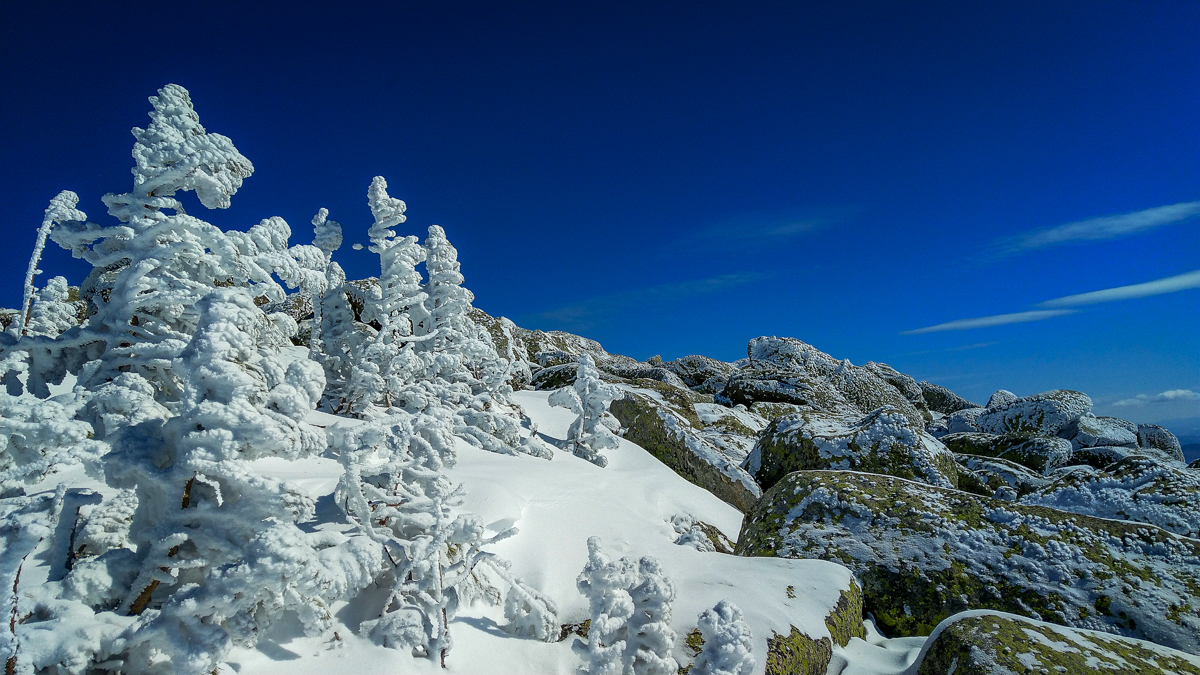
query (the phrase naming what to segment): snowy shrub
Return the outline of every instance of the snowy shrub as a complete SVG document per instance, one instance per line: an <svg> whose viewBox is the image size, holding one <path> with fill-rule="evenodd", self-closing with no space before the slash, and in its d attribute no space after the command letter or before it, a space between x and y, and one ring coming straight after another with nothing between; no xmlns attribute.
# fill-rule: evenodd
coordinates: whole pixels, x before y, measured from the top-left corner
<svg viewBox="0 0 1200 675"><path fill-rule="evenodd" d="M592 358L588 353L580 357L575 383L570 387L564 387L553 392L549 398L550 405L569 409L579 415L568 430L568 445L574 454L602 467L607 466L608 459L600 451L619 447L619 440L606 425L604 420L607 404L620 396L619 389L601 381Z"/></svg>
<svg viewBox="0 0 1200 675"><path fill-rule="evenodd" d="M559 636L560 626L558 621L557 606L550 598L521 581L513 579L505 599L504 612L507 623L503 630L519 637L528 637L544 642L556 642Z"/></svg>
<svg viewBox="0 0 1200 675"><path fill-rule="evenodd" d="M677 672L678 664L670 654L676 635L669 625L671 617L670 603L675 597L674 585L663 573L660 563L655 558L645 557L636 562L626 557L614 562L601 552L599 537L591 537L588 541L589 560L577 580L577 589L590 601L591 621L586 643L577 639L571 646L584 660L584 671L594 674L639 674L668 675Z"/></svg>
<svg viewBox="0 0 1200 675"><path fill-rule="evenodd" d="M749 675L757 664L752 653L753 638L749 626L744 622L741 610L731 602L722 599L716 606L701 613L698 620L698 627L704 642L703 649L689 673L696 675Z"/></svg>
<svg viewBox="0 0 1200 675"><path fill-rule="evenodd" d="M26 329L26 335L55 337L80 324L79 307L75 302L69 300L69 289L66 279L59 275L48 280L47 285L37 293L36 298L29 312L29 319Z"/></svg>
<svg viewBox="0 0 1200 675"><path fill-rule="evenodd" d="M87 399L77 390L43 400L27 396L14 396L0 390L0 490L6 491L20 484L32 484L44 479L59 467L93 461L108 451L108 445L93 439L93 428L89 423L75 418Z"/></svg>

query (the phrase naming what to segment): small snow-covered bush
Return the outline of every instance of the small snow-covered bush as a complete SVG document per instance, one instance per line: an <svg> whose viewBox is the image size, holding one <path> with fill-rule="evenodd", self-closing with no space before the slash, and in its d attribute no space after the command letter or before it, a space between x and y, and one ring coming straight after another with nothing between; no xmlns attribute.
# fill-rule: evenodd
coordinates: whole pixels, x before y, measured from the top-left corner
<svg viewBox="0 0 1200 675"><path fill-rule="evenodd" d="M703 649L689 673L696 675L749 675L757 664L752 653L753 638L749 626L745 623L741 610L731 602L722 599L716 606L701 613L698 620L698 627L704 642Z"/></svg>
<svg viewBox="0 0 1200 675"><path fill-rule="evenodd" d="M572 645L573 650L583 658L585 671L594 674L621 674L670 675L676 673L679 665L670 654L677 634L669 626L671 618L670 604L675 598L674 586L664 573L658 560L645 556L638 561L625 557L613 562L601 550L601 540L592 536L588 541L589 560L577 580L577 589L589 600L591 619L587 642L577 639Z"/></svg>
<svg viewBox="0 0 1200 675"><path fill-rule="evenodd" d="M619 440L605 424L604 416L608 403L620 396L619 390L601 380L591 355L583 354L579 360L576 379L572 387L564 387L551 393L548 400L551 406L567 408L579 415L569 428L567 441L574 454L602 467L607 466L608 460L601 451L619 447Z"/></svg>

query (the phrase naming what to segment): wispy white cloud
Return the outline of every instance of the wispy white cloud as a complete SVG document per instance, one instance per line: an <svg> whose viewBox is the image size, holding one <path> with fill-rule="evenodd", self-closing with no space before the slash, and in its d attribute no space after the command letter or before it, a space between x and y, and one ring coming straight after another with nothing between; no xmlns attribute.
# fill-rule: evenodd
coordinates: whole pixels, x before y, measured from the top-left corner
<svg viewBox="0 0 1200 675"><path fill-rule="evenodd" d="M1111 405L1115 407L1128 407L1143 406L1147 404L1160 403L1179 401L1187 401L1200 400L1200 392L1184 389L1177 389L1175 390L1170 390L1154 395L1140 394L1132 398L1120 400Z"/></svg>
<svg viewBox="0 0 1200 675"><path fill-rule="evenodd" d="M1040 303L1038 306L1048 308L1072 307L1137 298L1176 292L1194 288L1200 288L1200 270L1153 281L1062 297Z"/></svg>
<svg viewBox="0 0 1200 675"><path fill-rule="evenodd" d="M1110 239L1129 235L1189 219L1200 214L1200 200L1152 208L1125 214L1094 218L1027 233L999 241L997 245L1003 253L1011 253L1042 248L1075 241L1092 241Z"/></svg>
<svg viewBox="0 0 1200 675"><path fill-rule="evenodd" d="M661 285L647 288L595 297L563 307L529 316L529 320L561 330L586 330L607 316L631 307L670 303L686 298L716 293L771 277L770 273L758 272L743 272L726 274L713 277Z"/></svg>
<svg viewBox="0 0 1200 675"><path fill-rule="evenodd" d="M1153 281L1062 297L1040 303L1036 306L1044 309L958 320L918 329L902 332L901 335L908 335L955 330L964 330L1043 320L1075 312L1074 307L1165 294L1200 287L1200 270Z"/></svg>
<svg viewBox="0 0 1200 675"><path fill-rule="evenodd" d="M972 329L1019 323L1039 321L1072 313L1076 310L1038 310L957 320L932 326L902 332L901 335L911 335L945 331Z"/></svg>

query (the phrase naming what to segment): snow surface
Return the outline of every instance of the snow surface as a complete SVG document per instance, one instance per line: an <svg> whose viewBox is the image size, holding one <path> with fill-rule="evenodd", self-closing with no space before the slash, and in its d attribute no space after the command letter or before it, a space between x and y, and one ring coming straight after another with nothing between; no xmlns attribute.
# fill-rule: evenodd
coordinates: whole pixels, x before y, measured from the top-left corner
<svg viewBox="0 0 1200 675"><path fill-rule="evenodd" d="M557 603L560 623L578 623L589 617L587 599L576 590L576 579L587 559L587 537L598 535L611 558L655 556L676 587L672 627L679 636L674 656L682 665L694 661L681 642L697 625L698 615L726 599L740 607L753 635L754 673L764 672L767 640L773 631L786 633L790 624L817 639L829 635L823 618L851 577L848 569L828 561L738 557L677 545L671 517L684 513L715 526L733 540L740 529L742 514L710 493L682 478L638 446L622 439L605 469L560 450L551 461L525 455L500 455L458 441L458 464L446 473L467 488L466 510L480 515L490 534L516 525L520 534L491 546L493 551L513 563L510 571ZM404 672L493 673L576 673L582 662L570 647L574 637L552 644L506 634L502 607L479 603L461 610L450 626L454 645L443 672L434 661L373 644L355 633L360 622L376 617L387 589L371 587L352 601L335 603L333 629L321 636L305 638L299 620L290 616L280 619L254 648L235 647L217 672L268 675L351 672L363 675ZM343 468L337 460L323 455L292 462L271 458L253 461L253 469L268 477L289 481L316 500L316 521L300 524L305 530L349 529L332 497ZM846 649L836 648L830 672L887 674L903 671L923 638L887 640L868 630L868 641L854 639ZM548 392L522 391L512 394L549 444L563 443L576 414L547 404ZM113 489L84 475L81 467L70 467L28 491L52 493L59 483L109 494ZM22 589L46 582L50 574L47 551L33 552L20 578ZM313 410L304 420L320 428L361 422Z"/></svg>

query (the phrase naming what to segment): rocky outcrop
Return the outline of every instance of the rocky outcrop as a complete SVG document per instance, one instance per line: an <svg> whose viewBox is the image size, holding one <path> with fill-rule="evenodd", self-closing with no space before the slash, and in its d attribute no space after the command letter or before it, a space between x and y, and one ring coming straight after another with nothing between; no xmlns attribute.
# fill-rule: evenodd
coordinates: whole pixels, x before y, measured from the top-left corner
<svg viewBox="0 0 1200 675"><path fill-rule="evenodd" d="M721 449L706 441L701 434L702 425L692 405L691 393L661 385L660 390L632 389L621 399L610 403L610 411L626 430L623 437L645 449L681 476L744 512L751 509L761 495L761 490L749 474L739 467L737 462L722 453Z"/></svg>
<svg viewBox="0 0 1200 675"><path fill-rule="evenodd" d="M1182 463L1184 459L1181 445L1177 437L1167 429L1158 425L1148 424L1139 424L1137 428L1137 446L1145 450L1156 451L1155 455L1159 455L1168 460Z"/></svg>
<svg viewBox="0 0 1200 675"><path fill-rule="evenodd" d="M922 380L918 385L921 389L925 400L929 409L946 415L950 415L964 409L979 408L979 405L966 400L948 389Z"/></svg>
<svg viewBox="0 0 1200 675"><path fill-rule="evenodd" d="M896 370L887 364L873 362L869 362L862 367L875 375L892 386L921 412L927 422L932 420L931 412L923 395L923 391L915 379Z"/></svg>
<svg viewBox="0 0 1200 675"><path fill-rule="evenodd" d="M1098 417L1090 415L1085 415L1063 427L1057 436L1070 440L1074 448L1083 448L1105 446L1136 448L1138 442L1137 427L1134 423L1114 417Z"/></svg>
<svg viewBox="0 0 1200 675"><path fill-rule="evenodd" d="M996 408L1001 407L1015 401L1018 397L1010 391L1001 389L995 392L991 395L985 407L988 408Z"/></svg>
<svg viewBox="0 0 1200 675"><path fill-rule="evenodd" d="M948 433L966 433L979 431L978 418L985 412L985 408L973 407L960 410L950 415L947 420L946 429Z"/></svg>
<svg viewBox="0 0 1200 675"><path fill-rule="evenodd" d="M862 616L862 591L852 578L849 589L842 591L834 609L824 620L831 636L814 639L794 626L790 626L790 634L784 635L775 632L767 639L768 651L765 675L825 675L831 660L833 643L845 648L852 637L864 638L865 634Z"/></svg>
<svg viewBox="0 0 1200 675"><path fill-rule="evenodd" d="M1136 673L1140 675L1181 675L1185 673L1200 673L1200 657L1145 641L1121 637L1104 632L1069 628L1006 613L987 611L970 611L950 617L940 624L923 647L916 673L920 675L1011 675L1015 673L1060 673L1066 675L1093 673Z"/></svg>
<svg viewBox="0 0 1200 675"><path fill-rule="evenodd" d="M1069 390L1054 390L1024 397L994 408L985 408L976 421L978 431L995 434L1016 433L1028 435L1055 436L1065 427L1091 411L1092 401L1086 394Z"/></svg>
<svg viewBox="0 0 1200 675"><path fill-rule="evenodd" d="M735 369L733 365L707 357L698 355L688 355L672 361L661 364L676 374L689 387L697 387L714 378L727 378Z"/></svg>
<svg viewBox="0 0 1200 675"><path fill-rule="evenodd" d="M1049 484L1021 498L1020 503L1055 508L1060 510L1100 517L1147 523L1184 536L1200 539L1200 475L1186 468L1162 463L1148 457L1133 455L1115 462L1102 471L1089 467L1077 467L1060 476Z"/></svg>
<svg viewBox="0 0 1200 675"><path fill-rule="evenodd" d="M812 412L802 412L776 419L765 429L744 465L763 489L768 489L790 472L801 470L832 469L870 472L912 479L945 487L957 487L957 466L951 453L939 442L894 409L882 408L858 419L841 417Z"/></svg>
<svg viewBox="0 0 1200 675"><path fill-rule="evenodd" d="M961 432L946 435L939 440L955 453L979 455L1010 460L1039 473L1045 474L1061 466L1068 464L1071 456L1071 444L1062 438L1008 434L999 435L974 432Z"/></svg>
<svg viewBox="0 0 1200 675"><path fill-rule="evenodd" d="M1194 599L1200 594L1200 542L1145 524L1101 519L1038 506L1011 503L888 476L838 471L801 471L790 474L770 489L743 522L736 549L739 555L824 559L850 567L864 589L864 611L871 612L884 632L895 636L928 634L942 619L968 609L995 609L1065 625L1141 638L1194 654L1200 652L1200 609Z"/></svg>
<svg viewBox="0 0 1200 675"><path fill-rule="evenodd" d="M971 472L985 484L992 492L982 494L1010 501L1051 484L1052 480L1019 464L1000 458L956 453L955 458L961 467Z"/></svg>

